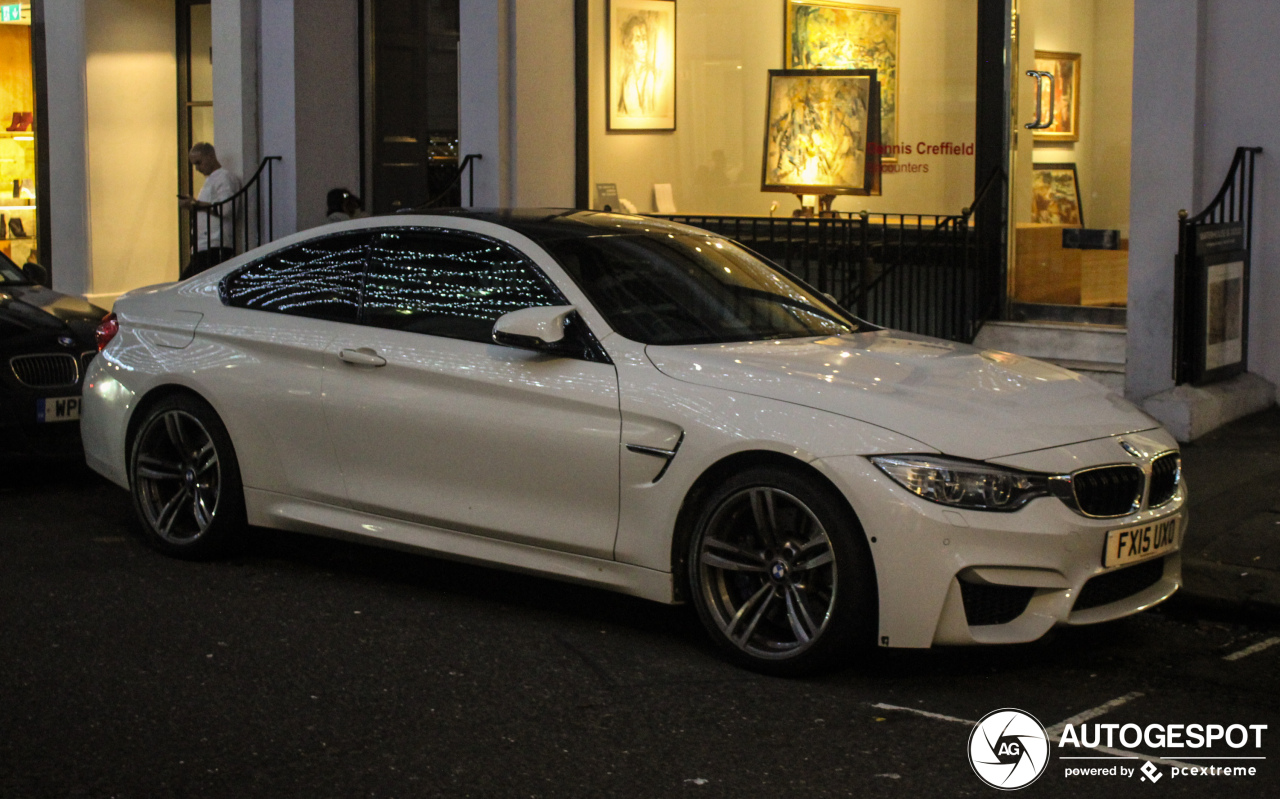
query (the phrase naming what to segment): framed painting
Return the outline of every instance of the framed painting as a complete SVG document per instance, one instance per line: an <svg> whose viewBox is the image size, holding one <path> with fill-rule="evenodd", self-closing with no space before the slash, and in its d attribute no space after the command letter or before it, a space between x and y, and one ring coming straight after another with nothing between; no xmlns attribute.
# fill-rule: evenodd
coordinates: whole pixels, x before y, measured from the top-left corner
<svg viewBox="0 0 1280 799"><path fill-rule="evenodd" d="M769 70L762 191L779 191L805 195L878 194L880 169L875 145L879 144L879 93L875 70L864 69L856 70L817 69L813 70Z"/></svg>
<svg viewBox="0 0 1280 799"><path fill-rule="evenodd" d="M1032 222L1080 227L1084 226L1080 191L1075 163L1038 163L1033 165L1032 202Z"/></svg>
<svg viewBox="0 0 1280 799"><path fill-rule="evenodd" d="M1081 55L1076 53L1041 51L1037 50L1035 54L1036 70L1050 73L1054 77L1052 104L1054 119L1052 126L1034 131L1034 139L1038 141L1079 141L1079 108Z"/></svg>
<svg viewBox="0 0 1280 799"><path fill-rule="evenodd" d="M608 131L674 131L676 126L676 54L676 0L607 0L606 92L607 126Z"/></svg>
<svg viewBox="0 0 1280 799"><path fill-rule="evenodd" d="M879 142L889 146L898 143L899 73L900 9L860 5L836 0L785 0L785 65L792 69L838 68L845 69L875 69L879 83L880 129Z"/></svg>

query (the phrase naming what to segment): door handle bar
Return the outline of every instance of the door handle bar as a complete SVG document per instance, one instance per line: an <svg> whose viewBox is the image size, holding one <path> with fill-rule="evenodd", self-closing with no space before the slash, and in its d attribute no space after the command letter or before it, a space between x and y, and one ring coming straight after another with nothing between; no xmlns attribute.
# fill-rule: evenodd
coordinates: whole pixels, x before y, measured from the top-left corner
<svg viewBox="0 0 1280 799"><path fill-rule="evenodd" d="M1036 114L1034 122L1028 123L1024 126L1031 130L1042 130L1051 127L1054 123L1054 100L1056 89L1056 77L1049 71L1027 70L1026 75L1037 80L1036 101ZM1042 122L1043 112L1043 81L1046 77L1049 81L1049 115L1048 120Z"/></svg>
<svg viewBox="0 0 1280 799"><path fill-rule="evenodd" d="M372 367L378 367L385 366L387 362L386 359L377 354L375 350L367 347L348 349L344 348L338 353L341 360L349 364Z"/></svg>

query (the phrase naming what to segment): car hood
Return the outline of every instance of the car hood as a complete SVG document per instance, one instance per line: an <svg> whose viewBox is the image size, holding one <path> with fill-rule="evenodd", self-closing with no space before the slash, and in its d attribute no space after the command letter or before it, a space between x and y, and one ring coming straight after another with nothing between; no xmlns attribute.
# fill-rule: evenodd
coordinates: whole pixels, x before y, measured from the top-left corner
<svg viewBox="0 0 1280 799"><path fill-rule="evenodd" d="M819 339L798 339L689 346L648 346L645 351L661 372L677 380L785 401L843 415L903 434L951 455L983 460L1157 427L1159 423L1101 385L1062 368L1029 358L895 331L885 330Z"/></svg>
<svg viewBox="0 0 1280 799"><path fill-rule="evenodd" d="M63 294L38 285L7 285L0 285L0 330L18 333L42 330L71 329L85 343L92 343L94 328L107 312L103 309L79 297Z"/></svg>

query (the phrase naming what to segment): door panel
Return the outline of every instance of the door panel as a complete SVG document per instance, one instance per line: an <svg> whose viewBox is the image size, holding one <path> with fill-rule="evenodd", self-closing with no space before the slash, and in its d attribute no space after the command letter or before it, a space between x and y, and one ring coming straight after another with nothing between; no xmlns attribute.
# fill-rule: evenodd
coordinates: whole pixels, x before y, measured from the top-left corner
<svg viewBox="0 0 1280 799"><path fill-rule="evenodd" d="M596 557L612 558L617 521L620 420L616 371L612 365L552 357L491 344L369 327L358 331L348 328L328 347L323 378L326 411L353 508L477 534L541 545ZM384 366L361 365L341 359L343 350L368 350L387 362Z"/></svg>

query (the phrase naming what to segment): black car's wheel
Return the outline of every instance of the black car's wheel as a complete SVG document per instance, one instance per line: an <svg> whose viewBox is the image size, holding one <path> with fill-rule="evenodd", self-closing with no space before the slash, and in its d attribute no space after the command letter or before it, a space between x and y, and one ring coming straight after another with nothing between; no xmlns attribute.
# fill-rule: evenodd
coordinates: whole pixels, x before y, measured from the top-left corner
<svg viewBox="0 0 1280 799"><path fill-rule="evenodd" d="M193 559L206 559L225 554L245 524L244 500L238 465L228 433L213 409L203 401L191 396L179 395L162 400L147 411L132 440L130 450L130 483L135 507L145 542L168 555Z"/></svg>
<svg viewBox="0 0 1280 799"><path fill-rule="evenodd" d="M703 625L734 660L756 670L779 675L802 675L833 664L863 638L869 641L875 620L876 598L874 575L864 534L847 506L834 493L791 471L762 467L747 470L724 482L704 499L691 538L687 563L691 595Z"/></svg>

